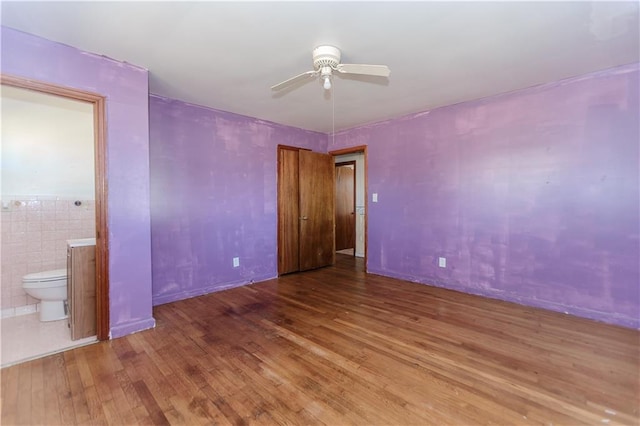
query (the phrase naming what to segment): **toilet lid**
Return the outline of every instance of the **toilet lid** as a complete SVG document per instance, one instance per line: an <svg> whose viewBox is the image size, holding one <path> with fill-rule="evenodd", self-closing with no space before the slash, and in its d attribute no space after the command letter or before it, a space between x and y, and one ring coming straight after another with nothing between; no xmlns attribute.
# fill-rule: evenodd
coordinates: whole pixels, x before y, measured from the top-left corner
<svg viewBox="0 0 640 426"><path fill-rule="evenodd" d="M36 281L43 282L58 280L66 277L67 273L67 269L56 269L58 270L53 270L35 273L30 274L23 276L23 282L32 282Z"/></svg>

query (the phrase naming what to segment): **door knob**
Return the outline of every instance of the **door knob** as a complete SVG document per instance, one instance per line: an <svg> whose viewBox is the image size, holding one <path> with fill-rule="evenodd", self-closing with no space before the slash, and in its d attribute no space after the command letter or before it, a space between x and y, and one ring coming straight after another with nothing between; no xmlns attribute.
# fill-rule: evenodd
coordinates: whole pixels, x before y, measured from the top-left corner
<svg viewBox="0 0 640 426"><path fill-rule="evenodd" d="M308 220L308 217L304 216L300 217L300 220Z"/></svg>

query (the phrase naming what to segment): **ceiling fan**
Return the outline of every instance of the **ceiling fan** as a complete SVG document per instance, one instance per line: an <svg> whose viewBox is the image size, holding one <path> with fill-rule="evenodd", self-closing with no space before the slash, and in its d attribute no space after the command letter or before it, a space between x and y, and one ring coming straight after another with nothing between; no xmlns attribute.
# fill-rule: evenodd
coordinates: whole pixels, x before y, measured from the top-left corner
<svg viewBox="0 0 640 426"><path fill-rule="evenodd" d="M340 64L341 52L337 47L326 45L322 45L317 47L313 51L313 64L314 70L303 73L275 85L271 87L272 90L277 91L291 86L308 78L320 76L323 81L323 86L325 90L331 90L331 79L334 71L344 74L355 74L384 77L390 76L390 69L385 65L351 64Z"/></svg>

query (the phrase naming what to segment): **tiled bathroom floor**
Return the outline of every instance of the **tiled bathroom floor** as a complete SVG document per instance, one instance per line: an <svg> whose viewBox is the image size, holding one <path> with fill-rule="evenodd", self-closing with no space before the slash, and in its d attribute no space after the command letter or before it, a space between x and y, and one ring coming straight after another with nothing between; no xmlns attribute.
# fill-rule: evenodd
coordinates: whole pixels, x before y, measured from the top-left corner
<svg viewBox="0 0 640 426"><path fill-rule="evenodd" d="M70 333L66 320L47 322L40 322L38 313L0 319L0 366L4 367L55 353L75 347L97 342L96 336L74 341L71 340Z"/></svg>

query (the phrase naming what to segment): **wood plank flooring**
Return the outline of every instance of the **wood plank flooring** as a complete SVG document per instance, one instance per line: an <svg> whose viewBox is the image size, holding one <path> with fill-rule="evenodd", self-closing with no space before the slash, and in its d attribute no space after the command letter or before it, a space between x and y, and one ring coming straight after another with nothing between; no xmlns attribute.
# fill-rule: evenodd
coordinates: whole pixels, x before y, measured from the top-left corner
<svg viewBox="0 0 640 426"><path fill-rule="evenodd" d="M639 425L639 332L563 315L363 273L361 260L338 254L338 265L157 307L154 312L158 328L3 369L1 373L1 425L26 424L214 424L397 425L546 424L616 424Z"/></svg>

